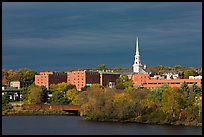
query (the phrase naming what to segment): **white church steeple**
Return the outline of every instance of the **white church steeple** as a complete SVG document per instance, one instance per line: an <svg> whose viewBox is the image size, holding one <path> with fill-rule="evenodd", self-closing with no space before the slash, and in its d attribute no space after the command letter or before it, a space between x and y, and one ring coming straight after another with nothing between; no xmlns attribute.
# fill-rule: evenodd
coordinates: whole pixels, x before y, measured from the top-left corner
<svg viewBox="0 0 204 137"><path fill-rule="evenodd" d="M140 67L142 67L142 65L140 61L139 48L139 43L138 38L137 36L136 47L136 51L135 58L133 66L133 72L135 73L139 73L140 71Z"/></svg>

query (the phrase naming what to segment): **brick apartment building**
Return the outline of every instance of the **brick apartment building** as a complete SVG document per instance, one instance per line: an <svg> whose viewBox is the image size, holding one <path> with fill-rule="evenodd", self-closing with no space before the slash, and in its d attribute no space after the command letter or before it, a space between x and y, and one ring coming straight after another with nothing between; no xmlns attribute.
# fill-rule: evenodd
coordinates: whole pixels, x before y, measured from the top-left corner
<svg viewBox="0 0 204 137"><path fill-rule="evenodd" d="M167 84L172 87L180 87L181 85L184 81L190 86L191 86L195 83L197 86L201 87L202 85L202 79L150 79L150 74L134 74L132 78L133 82L134 82L134 86L140 86L148 88L152 88L162 86L163 84Z"/></svg>
<svg viewBox="0 0 204 137"><path fill-rule="evenodd" d="M77 70L79 71L74 71L66 73L68 74L67 78L67 82L76 86L77 90L81 90L83 87L88 86L91 84L101 84L103 86L108 86L110 83L111 81L112 87L116 81L120 76L121 75L117 73L103 72L94 71L82 70Z"/></svg>
<svg viewBox="0 0 204 137"><path fill-rule="evenodd" d="M57 83L67 82L67 75L66 73L56 72L40 72L40 74L39 75L35 75L35 84L39 86L45 86L48 90L51 84L59 84Z"/></svg>
<svg viewBox="0 0 204 137"><path fill-rule="evenodd" d="M79 70L77 71L68 72L67 75L67 81L68 83L76 86L77 90L80 90L88 84L95 84L100 82L100 76L98 72L91 71L85 70Z"/></svg>

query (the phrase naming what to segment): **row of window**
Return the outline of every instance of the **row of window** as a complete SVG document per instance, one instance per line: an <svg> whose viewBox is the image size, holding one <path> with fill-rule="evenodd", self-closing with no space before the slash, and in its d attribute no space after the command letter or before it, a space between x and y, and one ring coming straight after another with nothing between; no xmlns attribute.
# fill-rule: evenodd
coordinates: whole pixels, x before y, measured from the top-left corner
<svg viewBox="0 0 204 137"><path fill-rule="evenodd" d="M74 76L76 74L76 72L74 72ZM77 72L78 75L80 73L78 72ZM84 74L82 71L81 74Z"/></svg>
<svg viewBox="0 0 204 137"><path fill-rule="evenodd" d="M44 84L44 82L43 82L37 82L37 84L41 84L39 83ZM45 84L47 84L46 81Z"/></svg>

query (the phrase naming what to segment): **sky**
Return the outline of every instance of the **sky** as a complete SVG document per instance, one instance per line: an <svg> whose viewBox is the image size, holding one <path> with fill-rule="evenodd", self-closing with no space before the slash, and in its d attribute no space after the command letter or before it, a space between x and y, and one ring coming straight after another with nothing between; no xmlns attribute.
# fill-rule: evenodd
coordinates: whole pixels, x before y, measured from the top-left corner
<svg viewBox="0 0 204 137"><path fill-rule="evenodd" d="M136 37L139 37L139 46L141 63L150 66L164 65L165 66L172 66L179 65L189 67L202 67L202 2L2 2L2 68L16 70L23 68L28 68L35 71L66 71L72 69L91 68L95 68L100 64L105 64L107 68L120 67L128 68L132 66L134 61Z"/></svg>

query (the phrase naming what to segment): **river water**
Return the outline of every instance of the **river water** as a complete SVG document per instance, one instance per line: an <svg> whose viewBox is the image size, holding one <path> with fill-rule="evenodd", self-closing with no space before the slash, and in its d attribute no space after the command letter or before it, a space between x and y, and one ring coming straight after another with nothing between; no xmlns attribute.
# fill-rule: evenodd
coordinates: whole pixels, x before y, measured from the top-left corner
<svg viewBox="0 0 204 137"><path fill-rule="evenodd" d="M85 118L78 116L2 116L2 135L202 135L202 127L196 127L176 126L166 125L146 124L131 123L109 122L102 122L88 121L83 119Z"/></svg>

